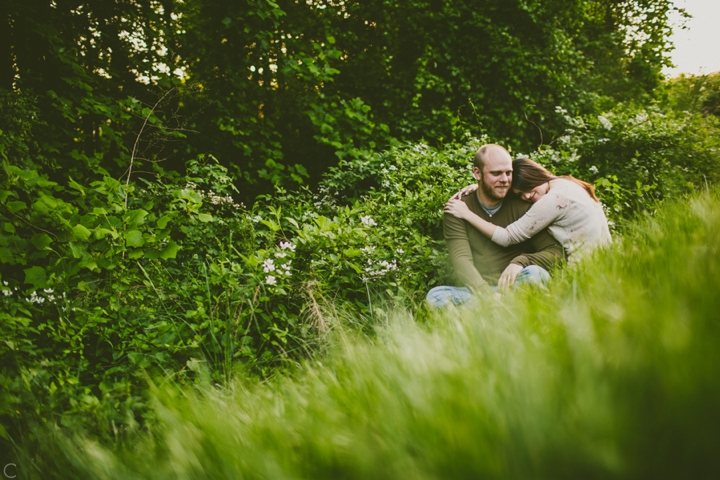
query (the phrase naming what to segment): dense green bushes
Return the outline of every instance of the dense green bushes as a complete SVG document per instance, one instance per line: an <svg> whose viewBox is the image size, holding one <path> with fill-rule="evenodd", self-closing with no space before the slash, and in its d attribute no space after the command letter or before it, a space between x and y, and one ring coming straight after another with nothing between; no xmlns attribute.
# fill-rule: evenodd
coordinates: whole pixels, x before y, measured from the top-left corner
<svg viewBox="0 0 720 480"><path fill-rule="evenodd" d="M477 308L452 309L418 325L411 310L399 309L389 315L389 324L370 340L341 329L335 337L336 350L321 361L309 361L294 373L263 384L238 379L222 389L207 383L191 389L161 387L152 397L157 420L152 429L129 445L100 446L94 439L54 430L13 459L23 473L34 477L33 465L52 475L107 478L486 478L684 478L716 478L720 472L715 446L720 442L720 388L716 379L720 366L720 325L717 320L720 283L720 196L716 190L663 206L655 217L634 223L626 236L552 281L547 290L519 291L499 299L490 298Z"/></svg>
<svg viewBox="0 0 720 480"><path fill-rule="evenodd" d="M553 169L559 174L569 174L594 183L611 219L617 224L638 214L653 210L659 201L669 198L676 198L696 188L716 183L720 177L720 148L719 123L713 118L707 118L699 113L664 111L656 107L650 108L621 104L601 115L576 118L565 115L567 130L553 144L540 148L534 158Z"/></svg>
<svg viewBox="0 0 720 480"><path fill-rule="evenodd" d="M119 181L95 166L95 179L81 184L69 177L53 182L37 171L18 168L9 156L3 163L0 217L0 258L2 269L0 368L2 421L14 435L33 419L64 425L85 426L112 436L143 422L146 380L194 382L201 365L216 382L224 382L236 372L265 376L316 353L342 311L363 330L385 319L387 305L418 304L432 285L453 282L441 236L442 204L460 187L472 182L471 157L482 140L467 138L467 143L436 149L420 143L397 146L383 153L357 152L328 171L317 190L278 191L273 195L260 197L250 209L235 201L232 178L211 156L188 161L185 176L159 170ZM698 126L698 117L620 108L599 118L568 118L568 133L554 145L531 155L559 173L570 173L597 183L610 217L619 229L635 213L654 209L658 200L678 195L717 177L717 139Z"/></svg>

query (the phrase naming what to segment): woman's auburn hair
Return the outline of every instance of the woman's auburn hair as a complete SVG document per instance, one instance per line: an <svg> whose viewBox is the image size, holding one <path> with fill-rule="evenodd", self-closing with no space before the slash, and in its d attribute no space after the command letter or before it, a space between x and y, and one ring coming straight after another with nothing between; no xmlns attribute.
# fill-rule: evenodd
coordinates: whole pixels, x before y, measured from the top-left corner
<svg viewBox="0 0 720 480"><path fill-rule="evenodd" d="M589 183L575 178L571 176L556 176L551 173L540 164L527 158L519 158L513 161L512 188L523 192L527 192L538 186L558 178L563 178L574 182L583 187L594 201L600 202L595 193L595 187Z"/></svg>

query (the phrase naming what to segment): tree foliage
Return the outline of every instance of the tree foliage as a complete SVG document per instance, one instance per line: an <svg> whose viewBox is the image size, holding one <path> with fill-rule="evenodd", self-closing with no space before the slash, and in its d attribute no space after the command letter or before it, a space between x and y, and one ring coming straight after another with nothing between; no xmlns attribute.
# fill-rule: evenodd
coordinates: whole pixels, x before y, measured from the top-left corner
<svg viewBox="0 0 720 480"><path fill-rule="evenodd" d="M362 149L424 139L432 144L456 140L468 128L528 150L562 133L562 118L554 112L557 105L576 115L608 108L615 100L648 100L660 80L660 70L667 62L670 0L594 1L413 0L329 1L264 0L221 3L206 0L168 1L41 1L11 2L3 16L0 88L5 94L36 105L33 162L85 175L98 163L118 177L129 165L135 139L149 109L169 90L175 88L153 112L155 138L146 132L139 145L138 161L159 162L181 171L185 159L211 153L243 181L246 201L272 184L313 182L339 158L357 157Z"/></svg>

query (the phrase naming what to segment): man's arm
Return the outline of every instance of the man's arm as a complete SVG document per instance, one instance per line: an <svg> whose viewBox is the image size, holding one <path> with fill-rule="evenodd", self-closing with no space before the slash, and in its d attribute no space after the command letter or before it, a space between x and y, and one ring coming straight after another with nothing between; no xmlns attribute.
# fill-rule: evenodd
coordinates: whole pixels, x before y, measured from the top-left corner
<svg viewBox="0 0 720 480"><path fill-rule="evenodd" d="M488 285L475 267L464 221L451 215L446 213L443 219L443 232L453 268L461 283L468 287L479 287Z"/></svg>

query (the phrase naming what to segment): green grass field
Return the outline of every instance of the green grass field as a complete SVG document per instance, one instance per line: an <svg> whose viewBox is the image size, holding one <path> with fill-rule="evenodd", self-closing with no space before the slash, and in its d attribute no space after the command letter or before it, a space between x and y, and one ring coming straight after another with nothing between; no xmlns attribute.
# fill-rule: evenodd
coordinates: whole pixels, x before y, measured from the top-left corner
<svg viewBox="0 0 720 480"><path fill-rule="evenodd" d="M90 438L49 436L17 460L27 478L34 476L93 478L236 478L291 479L560 478L720 478L720 201L716 193L705 193L683 202L664 206L659 214L637 225L610 248L576 268L558 273L547 290L524 290L486 301L471 309L451 309L418 323L410 309L390 310L385 327L369 338L338 327L332 334L331 351L319 361L308 362L292 374L261 383L237 378L228 389L208 385L189 390L161 386L156 394L157 425L130 445L102 446Z"/></svg>

